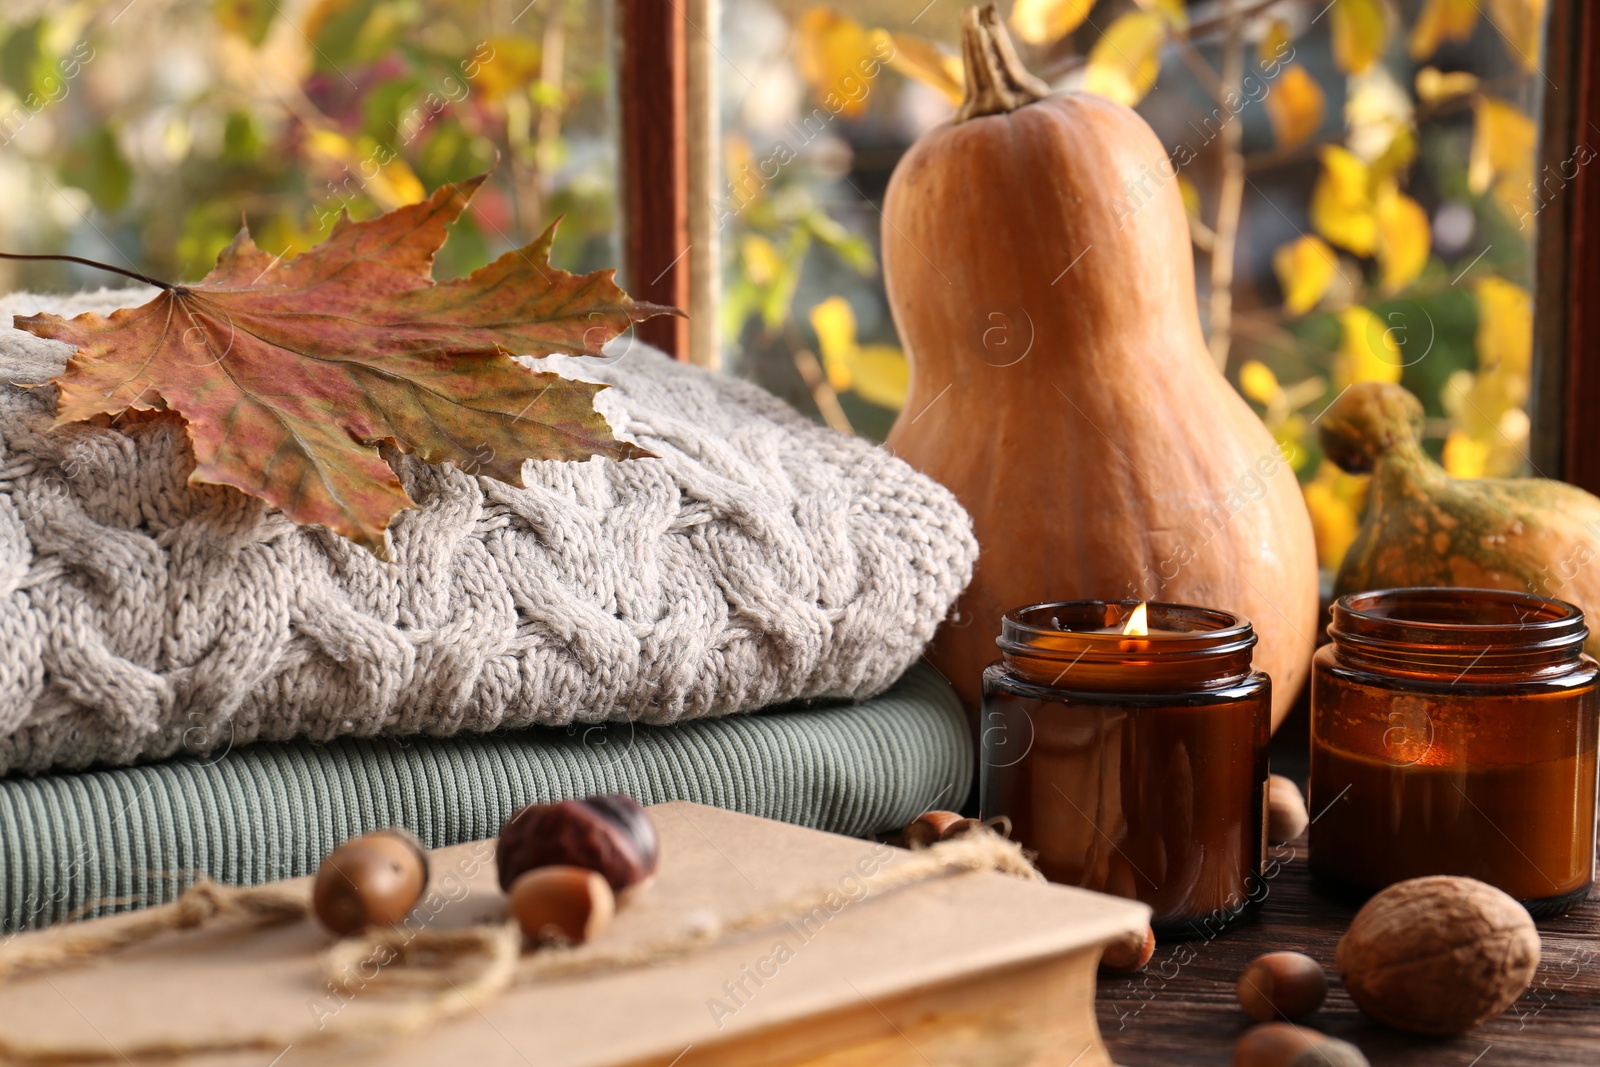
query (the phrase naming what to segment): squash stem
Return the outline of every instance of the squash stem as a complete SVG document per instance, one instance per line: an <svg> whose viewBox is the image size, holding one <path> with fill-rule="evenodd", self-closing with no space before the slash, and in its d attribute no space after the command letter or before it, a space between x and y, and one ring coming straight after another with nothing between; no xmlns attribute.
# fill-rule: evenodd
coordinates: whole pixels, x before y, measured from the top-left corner
<svg viewBox="0 0 1600 1067"><path fill-rule="evenodd" d="M963 13L963 33L962 44L966 86L964 99L953 120L958 123L981 116L1007 113L1047 97L1051 91L1045 83L1027 71L1017 55L995 5L990 3L982 7L968 6Z"/></svg>

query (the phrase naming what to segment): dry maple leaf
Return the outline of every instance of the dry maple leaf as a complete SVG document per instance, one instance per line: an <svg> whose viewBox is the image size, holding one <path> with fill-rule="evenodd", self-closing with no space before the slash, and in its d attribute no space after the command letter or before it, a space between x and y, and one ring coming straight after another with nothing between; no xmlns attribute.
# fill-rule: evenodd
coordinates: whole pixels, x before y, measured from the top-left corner
<svg viewBox="0 0 1600 1067"><path fill-rule="evenodd" d="M447 461L519 486L526 459L639 458L651 453L614 438L592 399L603 386L531 370L512 359L512 354L600 355L600 346L640 320L676 310L633 301L615 283L609 270L578 276L551 267L547 259L555 228L465 278L436 285L430 276L434 254L485 175L437 190L429 199L362 223L341 218L325 241L290 261L268 256L243 229L200 283L169 287L144 306L65 320L55 315L16 316L15 327L73 345L77 351L58 378L57 425L129 411L171 410L185 418L197 462L189 481L233 486L275 506L296 523L319 523L383 555L386 529L396 512L414 506L378 448L384 442L434 463Z"/></svg>

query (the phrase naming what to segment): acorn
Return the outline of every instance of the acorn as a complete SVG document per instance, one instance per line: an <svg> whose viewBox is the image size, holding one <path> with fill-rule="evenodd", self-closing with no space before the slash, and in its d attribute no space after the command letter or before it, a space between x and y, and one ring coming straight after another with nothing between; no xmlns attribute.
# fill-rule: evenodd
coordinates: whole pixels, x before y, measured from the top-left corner
<svg viewBox="0 0 1600 1067"><path fill-rule="evenodd" d="M952 839L977 827L980 823L975 819L962 817L959 813L943 810L931 810L923 813L903 828L902 838L906 847L913 849L925 848L941 841Z"/></svg>
<svg viewBox="0 0 1600 1067"><path fill-rule="evenodd" d="M508 909L528 938L537 942L582 944L597 936L608 927L615 913L616 900L608 882L599 872L580 867L555 865L539 867L518 876L509 893Z"/></svg>
<svg viewBox="0 0 1600 1067"><path fill-rule="evenodd" d="M406 830L397 828L370 833L345 841L326 856L319 867L313 886L313 911L322 924L335 934L345 936L367 927L395 924L409 915L425 891L429 877L428 856L418 837Z"/></svg>
<svg viewBox="0 0 1600 1067"><path fill-rule="evenodd" d="M627 795L615 794L523 808L504 825L495 848L500 888L508 892L519 877L534 869L549 866L581 867L601 874L615 894L647 882L659 863L659 838L647 812Z"/></svg>

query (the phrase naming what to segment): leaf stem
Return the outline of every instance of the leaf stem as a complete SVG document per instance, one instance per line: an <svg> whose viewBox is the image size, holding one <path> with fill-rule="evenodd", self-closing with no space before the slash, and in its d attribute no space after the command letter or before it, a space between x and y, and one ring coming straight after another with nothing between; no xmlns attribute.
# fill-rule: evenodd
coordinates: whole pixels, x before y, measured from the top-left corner
<svg viewBox="0 0 1600 1067"><path fill-rule="evenodd" d="M141 273L85 258L71 255L59 254L25 254L0 252L0 259L28 261L57 261L70 262L118 274L169 291L178 288L176 285L155 279Z"/></svg>

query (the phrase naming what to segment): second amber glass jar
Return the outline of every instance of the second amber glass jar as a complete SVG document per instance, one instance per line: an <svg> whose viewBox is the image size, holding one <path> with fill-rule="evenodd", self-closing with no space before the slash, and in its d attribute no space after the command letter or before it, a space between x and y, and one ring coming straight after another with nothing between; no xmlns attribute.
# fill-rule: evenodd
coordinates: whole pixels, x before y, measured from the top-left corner
<svg viewBox="0 0 1600 1067"><path fill-rule="evenodd" d="M1597 666L1581 649L1587 633L1581 611L1568 604L1513 591L1427 588L1379 591L1345 596L1334 605L1329 644L1318 651L1313 669L1310 867L1318 887L1341 897L1361 898L1396 881L1432 874L1469 876L1498 886L1540 916L1562 912L1585 899L1594 876L1596 802Z"/></svg>
<svg viewBox="0 0 1600 1067"><path fill-rule="evenodd" d="M1170 604L1148 604L1148 635L1132 637L1121 632L1137 602L1078 601L1037 605L1005 614L998 642L1003 658L986 669L983 681L981 807L984 817L1007 816L1016 839L1037 854L1035 864L1051 880L1138 899L1151 906L1157 938L1211 937L1259 904L1265 845L1264 806L1270 721L1270 680L1251 666L1255 635L1248 621L1227 612Z"/></svg>

